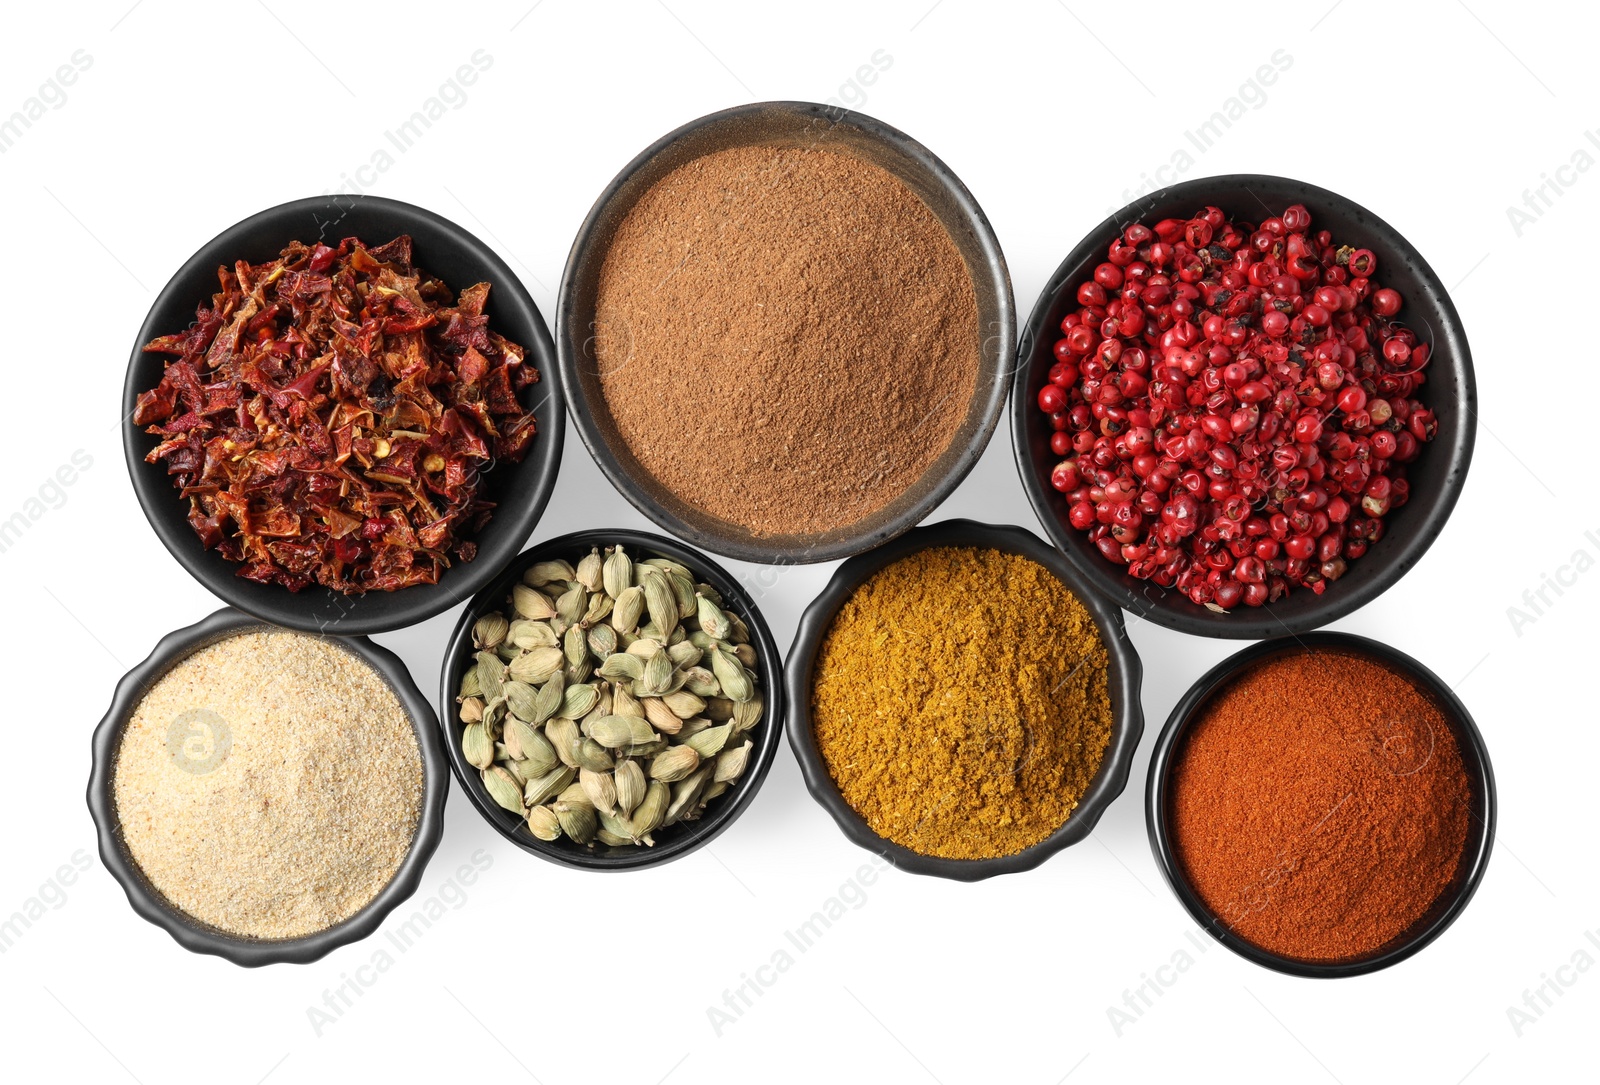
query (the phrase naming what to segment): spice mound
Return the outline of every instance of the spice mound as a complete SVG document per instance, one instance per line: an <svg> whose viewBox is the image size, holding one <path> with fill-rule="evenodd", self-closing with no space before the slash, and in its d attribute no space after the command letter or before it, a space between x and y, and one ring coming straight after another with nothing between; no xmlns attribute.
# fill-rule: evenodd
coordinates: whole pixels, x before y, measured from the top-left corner
<svg viewBox="0 0 1600 1085"><path fill-rule="evenodd" d="M1110 245L1105 258L1077 291L1078 308L1066 314L1037 407L1048 416L1055 465L1049 483L1065 497L1067 518L1108 560L1216 612L1264 605L1300 588L1320 595L1383 538L1388 516L1411 496L1407 467L1437 433L1436 414L1415 396L1426 382L1431 346L1400 320L1403 296L1378 282L1376 254L1337 243L1328 229L1313 232L1310 212L1298 203L1255 224L1227 218L1218 207L1206 207L1192 218L1129 225Z"/></svg>
<svg viewBox="0 0 1600 1085"><path fill-rule="evenodd" d="M1088 610L1051 572L1027 558L990 549L932 548L911 555L875 573L839 610L819 652L813 677L812 712L816 745L844 799L878 835L922 854L953 859L981 859L1013 854L1043 840L1065 823L1099 768L1112 733L1107 650Z"/></svg>
<svg viewBox="0 0 1600 1085"><path fill-rule="evenodd" d="M945 452L966 417L976 387L980 353L977 301L971 275L947 230L919 196L890 172L850 155L823 149L748 146L708 154L675 169L646 192L616 229L601 270L595 314L595 351L605 403L619 435L644 471L678 500L754 536L809 535L843 529L879 511L911 488Z"/></svg>
<svg viewBox="0 0 1600 1085"><path fill-rule="evenodd" d="M1403 675L1364 657L1322 650L1279 657L1254 668L1215 697L1186 738L1174 769L1170 814L1174 847L1187 877L1208 908L1239 937L1280 956L1309 961L1345 961L1372 955L1406 934L1451 886L1466 847L1471 791L1452 726L1439 707Z"/></svg>
<svg viewBox="0 0 1600 1085"><path fill-rule="evenodd" d="M359 912L390 882L409 850L421 813L423 773L416 735L397 697L381 676L359 657L320 638L282 630L240 633L188 656L155 684L136 708L121 737L113 774L114 802L123 844L152 887L176 909L234 936L264 939L297 939L334 926Z"/></svg>
<svg viewBox="0 0 1600 1085"><path fill-rule="evenodd" d="M520 404L517 393L540 378L521 347L488 329L488 282L469 286L456 298L442 282L412 265L411 238L402 236L375 248L348 237L335 248L293 242L273 261L219 268L220 290L187 330L152 340L143 350L174 355L157 387L139 395L133 421L160 439L145 461L164 464L189 507L188 520L205 546L240 564L238 576L296 591L312 584L351 594L435 583L452 560L471 561L477 550L470 536L486 524L494 505L481 497L480 474L495 462L520 462L535 437L535 416Z"/></svg>
<svg viewBox="0 0 1600 1085"><path fill-rule="evenodd" d="M660 831L698 818L742 777L754 749L753 731L764 713L756 653L746 621L726 608L717 590L675 559L630 554L620 545L582 555L575 564L561 558L529 566L501 612L487 613L473 625L474 663L464 672L459 694L462 754L497 804L522 818L534 838L586 846L653 846Z"/></svg>

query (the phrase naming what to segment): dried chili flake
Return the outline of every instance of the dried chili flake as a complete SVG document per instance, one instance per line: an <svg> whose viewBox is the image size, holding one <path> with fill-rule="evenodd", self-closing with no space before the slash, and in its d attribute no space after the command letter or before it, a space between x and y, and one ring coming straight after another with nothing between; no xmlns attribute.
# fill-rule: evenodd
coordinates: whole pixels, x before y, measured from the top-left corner
<svg viewBox="0 0 1600 1085"><path fill-rule="evenodd" d="M489 283L470 285L458 295L412 263L411 238L402 236L375 248L349 237L334 247L293 242L272 262L219 268L220 290L187 330L153 339L143 350L174 355L157 386L139 396L133 421L159 440L146 462L163 462L189 507L188 519L202 542L240 565L239 576L297 591L313 583L349 594L435 583L452 560L470 561L477 551L471 537L488 521L494 506L480 495L482 476L495 462L520 462L535 438L535 419L517 394L540 378L525 349L490 330L486 309Z"/></svg>

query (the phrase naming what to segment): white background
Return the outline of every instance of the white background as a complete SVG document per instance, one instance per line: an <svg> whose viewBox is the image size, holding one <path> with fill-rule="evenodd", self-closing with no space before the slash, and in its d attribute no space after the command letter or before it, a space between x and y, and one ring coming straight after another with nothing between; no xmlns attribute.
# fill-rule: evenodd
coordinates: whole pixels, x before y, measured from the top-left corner
<svg viewBox="0 0 1600 1085"><path fill-rule="evenodd" d="M1592 780L1597 751L1592 684L1600 574L1586 571L1520 630L1507 611L1582 550L1600 557L1600 514L1592 505L1595 346L1589 295L1600 176L1563 169L1599 122L1591 11L1523 3L1143 4L815 3L783 11L691 0L599 7L563 0L482 4L113 3L12 7L0 43L0 117L18 107L80 48L93 64L0 158L6 330L0 520L18 511L79 448L93 462L1 557L10 756L0 799L0 919L44 893L52 906L0 956L0 1061L7 1073L114 1082L450 1080L559 1083L814 1080L1093 1082L1152 1080L1166 1070L1205 1080L1482 1082L1593 1074L1586 1032L1600 1004L1600 971L1566 970L1600 923ZM548 318L571 238L598 191L637 151L681 122L746 100L840 98L924 141L964 179L995 223L1024 316L1053 267L1083 234L1165 165L1164 181L1232 171L1281 172L1345 193L1400 228L1453 290L1476 356L1482 410L1476 459L1455 517L1420 566L1341 627L1395 643L1456 684L1487 737L1499 781L1502 830L1482 889L1458 923L1421 955L1385 973L1335 983L1288 979L1195 943L1149 852L1140 802L1151 743L1177 697L1207 668L1241 646L1132 625L1145 667L1146 737L1129 787L1090 839L1031 872L972 886L889 872L720 1037L707 1014L868 860L807 796L786 746L753 808L713 846L659 870L616 877L570 872L524 855L496 836L458 793L418 900L437 894L476 851L491 863L452 909L319 1036L307 1012L386 943L382 933L311 965L248 970L185 951L133 913L97 860L67 887L51 879L95 847L84 800L89 736L118 678L168 632L217 608L156 542L126 480L115 419L129 347L155 292L199 245L243 216L294 197L358 187L436 210L489 240L517 270ZM611 489L570 431L559 484L534 537L646 522ZM1033 528L1003 424L975 472L932 520L957 515ZM384 173L354 171L479 48L494 60L466 97ZM781 645L832 569L732 565L748 575ZM1184 139L1280 49L1293 66L1203 155ZM431 696L453 612L379 640L399 652ZM1194 963L1120 1036L1107 1010L1182 950ZM1574 183L1519 235L1506 210L1548 174ZM1548 975L1574 981L1519 1035L1507 1012ZM880 49L893 61L870 87L848 84Z"/></svg>

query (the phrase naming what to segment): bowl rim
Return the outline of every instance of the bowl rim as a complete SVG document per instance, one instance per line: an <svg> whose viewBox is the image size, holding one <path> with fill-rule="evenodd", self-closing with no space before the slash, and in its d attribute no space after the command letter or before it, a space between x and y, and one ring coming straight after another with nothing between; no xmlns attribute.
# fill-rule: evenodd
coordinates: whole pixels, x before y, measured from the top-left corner
<svg viewBox="0 0 1600 1085"><path fill-rule="evenodd" d="M193 953L217 955L246 968L278 963L307 964L373 933L392 911L416 892L423 874L442 837L448 777L432 709L398 656L363 636L335 636L282 628L230 607L224 607L193 624L167 633L146 658L119 680L110 705L91 737L92 765L86 800L96 827L100 860L124 891L133 910ZM202 649L240 634L259 630L291 632L316 637L351 652L375 670L397 696L416 736L423 777L423 792L418 824L406 856L387 885L362 909L336 925L297 939L251 939L225 932L192 917L166 901L146 879L122 844L112 787L118 744L127 722L152 687L181 662Z"/></svg>
<svg viewBox="0 0 1600 1085"><path fill-rule="evenodd" d="M474 808L495 831L526 853L561 866L588 871L623 872L660 866L692 853L718 837L748 810L766 779L775 758L786 710L783 661L760 609L736 577L711 558L680 541L644 531L618 528L582 530L535 543L514 558L468 602L448 640L441 666L437 721L446 760ZM488 609L500 609L513 584L520 583L523 571L539 560L570 557L597 545L602 548L619 544L675 560L687 566L723 595L725 607L746 621L763 670L764 712L757 727L756 758L733 788L695 823L701 827L694 837L667 837L652 847L634 847L620 854L576 850L568 841L546 842L531 836L524 819L514 817L491 799L474 769L470 773L460 746L455 694L466 663L473 625Z"/></svg>
<svg viewBox="0 0 1600 1085"><path fill-rule="evenodd" d="M1185 633L1221 639L1254 639L1309 632L1350 614L1383 594L1416 565L1441 533L1459 500L1475 449L1477 422L1477 387L1468 336L1450 294L1421 253L1392 225L1350 198L1311 183L1277 175L1240 173L1194 178L1148 193L1119 209L1090 230L1057 266L1038 296L1019 337L1010 406L1013 456L1027 497L1047 536L1089 580L1094 588L1117 605L1159 625ZM1222 622L1175 591L1144 581L1139 591L1125 585L1116 568L1097 554L1089 554L1078 544L1085 536L1061 522L1052 504L1055 493L1033 463L1029 440L1038 411L1026 392L1034 366L1043 362L1033 357L1048 315L1061 294L1082 279L1072 269L1100 250L1127 224L1149 218L1148 209L1164 201L1190 195L1195 201L1216 200L1219 190L1248 193L1253 186L1291 186L1349 216L1361 218L1366 228L1403 253L1436 302L1441 326L1433 331L1434 346L1449 345L1443 356L1456 360L1460 385L1457 401L1461 415L1454 444L1435 451L1451 464L1436 506L1404 545L1362 557L1362 562L1382 562L1381 572L1357 588L1327 591L1305 614L1284 616L1264 605L1260 617L1248 617L1249 608L1238 607ZM1168 596L1177 596L1178 608L1162 605Z"/></svg>
<svg viewBox="0 0 1600 1085"><path fill-rule="evenodd" d="M921 526L881 546L844 562L802 615L786 662L790 711L786 731L807 788L850 841L905 871L969 882L1031 870L1065 848L1088 837L1111 804L1125 790L1144 728L1141 690L1143 669L1140 657L1127 634L1122 611L1097 594L1088 591L1081 573L1066 561L1052 545L1024 528L956 518ZM922 854L878 835L841 795L814 740L810 702L812 677L818 652L839 609L870 576L903 557L933 547L990 548L1027 557L1053 573L1089 610L1108 653L1108 684L1113 710L1113 731L1099 770L1067 820L1045 839L1009 856L960 860Z"/></svg>
<svg viewBox="0 0 1600 1085"><path fill-rule="evenodd" d="M1157 739L1148 770L1145 800L1147 834L1158 867L1174 894L1195 923L1232 952L1263 967L1297 977L1332 979L1367 974L1399 964L1436 940L1462 913L1481 884L1493 846L1498 804L1492 764L1481 733L1466 707L1448 684L1410 655L1381 641L1345 632L1319 631L1261 641L1229 656L1203 674L1177 703ZM1191 886L1173 849L1174 834L1169 823L1167 798L1176 749L1212 697L1242 674L1270 658L1321 648L1357 655L1399 672L1436 701L1452 726L1470 783L1482 795L1483 817L1474 815L1460 863L1468 870L1457 887L1441 895L1435 906L1453 893L1448 905L1419 921L1413 934L1370 956L1353 960L1325 962L1297 959L1269 951L1232 934Z"/></svg>
<svg viewBox="0 0 1600 1085"><path fill-rule="evenodd" d="M297 199L271 206L239 220L204 243L174 273L150 305L131 350L124 379L121 426L124 461L141 510L164 547L194 579L224 603L268 623L316 634L358 635L385 632L412 625L451 608L493 576L503 557L525 542L542 515L556 483L564 442L565 414L560 397L560 369L547 323L523 283L495 251L461 225L420 206L379 196L332 194ZM168 478L153 479L144 470L149 437L132 420L138 395L146 390L136 377L145 356L142 346L169 329L157 314L178 303L191 323L194 306L208 302L210 294L191 299L182 288L183 281L237 257L247 235L259 228L333 208L339 212L321 230L333 233L353 205L395 219L395 233L410 233L418 221L438 230L481 267L495 297L490 307L515 308L534 330L525 347L539 370L542 396L557 403L541 424L529 456L506 471L525 469L533 473L530 499L511 507L499 503L490 524L498 520L512 543L483 548L481 531L474 536L481 548L472 562L464 562L459 584L420 585L391 592L339 596L349 607L336 618L319 617L299 601L308 593L324 590L315 585L298 594L280 588L269 606L244 588L231 563L220 567L211 551L198 547L195 534L181 515L167 518L156 511L158 501L179 509L177 492ZM388 615L363 614L362 601L372 595L389 600L407 599Z"/></svg>
<svg viewBox="0 0 1600 1085"><path fill-rule="evenodd" d="M574 237L560 284L556 309L555 341L562 391L580 437L604 475L633 506L661 528L703 550L726 557L767 564L806 564L842 559L873 548L913 528L934 511L969 474L991 441L1009 395L1018 323L1014 293L1005 258L993 226L972 193L944 161L906 133L872 116L844 108L797 100L774 100L743 104L708 114L674 128L633 157L601 191ZM605 213L622 188L667 148L701 129L726 121L774 113L806 117L832 125L851 125L921 163L967 217L997 286L997 325L983 341L999 340L995 378L989 390L984 422L957 457L950 472L922 500L882 526L823 545L788 547L764 546L721 533L708 532L676 515L639 486L623 467L595 423L582 391L578 369L581 352L573 322L577 276Z"/></svg>

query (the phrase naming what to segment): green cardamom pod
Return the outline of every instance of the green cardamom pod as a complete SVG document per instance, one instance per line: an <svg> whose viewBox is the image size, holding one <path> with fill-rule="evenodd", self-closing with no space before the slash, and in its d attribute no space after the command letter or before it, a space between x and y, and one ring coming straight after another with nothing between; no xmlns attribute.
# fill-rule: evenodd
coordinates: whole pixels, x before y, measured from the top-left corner
<svg viewBox="0 0 1600 1085"><path fill-rule="evenodd" d="M521 769L525 779L531 779L548 774L562 764L553 746L544 734L536 728L529 727L527 731L519 736L523 754Z"/></svg>
<svg viewBox="0 0 1600 1085"><path fill-rule="evenodd" d="M758 693L745 701L734 703L731 718L737 731L744 732L752 730L760 720L764 705L763 699Z"/></svg>
<svg viewBox="0 0 1600 1085"><path fill-rule="evenodd" d="M658 695L667 691L673 678L674 669L670 656L662 650L651 656L644 666L642 674L636 681L635 691L644 695Z"/></svg>
<svg viewBox="0 0 1600 1085"><path fill-rule="evenodd" d="M563 582L575 579L575 572L570 563L560 559L536 562L523 573L523 583L536 588L555 582Z"/></svg>
<svg viewBox="0 0 1600 1085"><path fill-rule="evenodd" d="M734 725L730 722L703 730L685 740L686 744L691 748L703 759L713 758L723 749Z"/></svg>
<svg viewBox="0 0 1600 1085"><path fill-rule="evenodd" d="M626 837L613 832L603 824L596 830L595 841L608 846L620 847L633 845L634 841L630 837ZM603 820L606 815L597 815Z"/></svg>
<svg viewBox="0 0 1600 1085"><path fill-rule="evenodd" d="M747 669L754 669L758 660L758 656L753 645L746 643L735 644L733 651L734 657Z"/></svg>
<svg viewBox="0 0 1600 1085"><path fill-rule="evenodd" d="M611 616L611 623L619 633L631 633L635 631L645 608L645 599L642 589L635 587L628 587L616 597Z"/></svg>
<svg viewBox="0 0 1600 1085"><path fill-rule="evenodd" d="M653 779L668 783L683 780L698 769L701 759L697 750L687 745L670 746L650 761L649 776Z"/></svg>
<svg viewBox="0 0 1600 1085"><path fill-rule="evenodd" d="M529 759L538 748L541 742L548 744L533 726L517 716L509 716L504 724L505 746L514 759Z"/></svg>
<svg viewBox="0 0 1600 1085"><path fill-rule="evenodd" d="M573 782L577 771L572 767L563 765L538 778L528 781L522 795L528 806L539 806L551 801Z"/></svg>
<svg viewBox="0 0 1600 1085"><path fill-rule="evenodd" d="M735 706L734 702L723 696L718 696L707 699L705 714L711 720L721 722L732 718Z"/></svg>
<svg viewBox="0 0 1600 1085"><path fill-rule="evenodd" d="M575 666L586 660L588 656L588 647L586 633L582 625L574 625L566 630L563 639L563 648L568 666Z"/></svg>
<svg viewBox="0 0 1600 1085"><path fill-rule="evenodd" d="M578 780L590 802L597 811L610 812L615 809L617 798L614 780L610 772L598 772L585 768L580 768Z"/></svg>
<svg viewBox="0 0 1600 1085"><path fill-rule="evenodd" d="M509 628L509 621L502 615L496 612L484 615L475 622L473 629L473 638L475 646L480 649L493 649L499 646L506 638Z"/></svg>
<svg viewBox="0 0 1600 1085"><path fill-rule="evenodd" d="M555 751L560 761L566 766L576 768L575 750L581 740L579 725L575 720L563 717L558 717L548 721L545 725L545 736Z"/></svg>
<svg viewBox="0 0 1600 1085"><path fill-rule="evenodd" d="M742 745L736 748L722 750L717 756L713 780L718 783L726 783L736 781L744 773L753 746L752 742L747 741Z"/></svg>
<svg viewBox="0 0 1600 1085"><path fill-rule="evenodd" d="M574 782L567 786L561 793L556 796L556 802L566 802L581 805L591 805L581 784Z"/></svg>
<svg viewBox="0 0 1600 1085"><path fill-rule="evenodd" d="M591 721L585 720L584 728L589 737L604 746L613 749L635 744L651 742L657 737L647 721L637 717L617 715L608 715Z"/></svg>
<svg viewBox="0 0 1600 1085"><path fill-rule="evenodd" d="M613 758L605 748L591 738L585 737L578 742L573 752L580 771L610 772L615 764Z"/></svg>
<svg viewBox="0 0 1600 1085"><path fill-rule="evenodd" d="M625 684L613 684L610 711L603 714L612 714L647 718L645 711L641 702Z"/></svg>
<svg viewBox="0 0 1600 1085"><path fill-rule="evenodd" d="M537 839L549 842L557 840L561 835L559 820L553 810L549 806L539 805L531 808L528 812L527 821L530 831Z"/></svg>
<svg viewBox="0 0 1600 1085"><path fill-rule="evenodd" d="M636 761L629 759L616 764L614 774L614 787L616 795L616 803L623 816L630 816L642 800L646 792L648 783L640 764Z"/></svg>
<svg viewBox="0 0 1600 1085"><path fill-rule="evenodd" d="M463 699L460 704L459 715L461 722L469 724L479 722L483 719L484 702L481 698L474 696Z"/></svg>
<svg viewBox="0 0 1600 1085"><path fill-rule="evenodd" d="M635 833L640 837L645 836L662 825L671 797L671 788L665 783L656 779L648 784L645 796L631 815L631 819Z"/></svg>
<svg viewBox="0 0 1600 1085"><path fill-rule="evenodd" d="M703 595L696 595L699 628L713 638L719 640L726 640L730 634L732 627L727 615L721 608Z"/></svg>
<svg viewBox="0 0 1600 1085"><path fill-rule="evenodd" d="M609 837L614 840L620 840L622 844L631 845L636 841L632 823L628 817L616 810L597 810L597 817L600 828L600 835L602 839Z"/></svg>
<svg viewBox="0 0 1600 1085"><path fill-rule="evenodd" d="M499 766L509 774L520 792L526 785L528 778L523 768L526 762L516 759L510 759L499 762Z"/></svg>
<svg viewBox="0 0 1600 1085"><path fill-rule="evenodd" d="M617 636L615 630L608 624L597 624L588 629L586 640L588 648L595 658L602 662L617 650Z"/></svg>
<svg viewBox="0 0 1600 1085"><path fill-rule="evenodd" d="M669 740L664 736L660 736L648 743L634 744L617 749L617 756L627 758L636 758L646 762L669 747Z"/></svg>
<svg viewBox="0 0 1600 1085"><path fill-rule="evenodd" d="M518 584L512 588L512 600L514 609L520 617L537 621L544 621L556 616L556 611L548 597L534 588L523 584Z"/></svg>
<svg viewBox="0 0 1600 1085"><path fill-rule="evenodd" d="M691 666L683 670L684 682L684 689L703 700L718 697L721 691L720 685L711 671L705 667Z"/></svg>
<svg viewBox="0 0 1600 1085"><path fill-rule="evenodd" d="M712 722L704 716L699 717L692 717L684 721L683 727L675 737L679 744L685 743L691 737L713 726Z"/></svg>
<svg viewBox="0 0 1600 1085"><path fill-rule="evenodd" d="M553 647L541 647L528 650L512 661L509 665L511 676L520 681L535 685L541 685L564 667L566 660L562 649Z"/></svg>
<svg viewBox="0 0 1600 1085"><path fill-rule="evenodd" d="M665 648L659 640L647 637L638 637L629 644L626 649L627 653L646 661Z"/></svg>
<svg viewBox="0 0 1600 1085"><path fill-rule="evenodd" d="M720 607L725 606L724 596L709 584L701 582L694 585L695 591L699 594L704 596Z"/></svg>
<svg viewBox="0 0 1600 1085"><path fill-rule="evenodd" d="M726 792L731 786L731 782L718 780L714 778L708 786L701 798L702 807Z"/></svg>
<svg viewBox="0 0 1600 1085"><path fill-rule="evenodd" d="M481 770L489 768L494 759L494 744L482 722L476 722L467 726L463 732L462 745L463 755L468 763Z"/></svg>
<svg viewBox="0 0 1600 1085"><path fill-rule="evenodd" d="M669 574L675 574L692 580L693 575L687 567L672 559L659 556L642 559L641 564L651 566Z"/></svg>
<svg viewBox="0 0 1600 1085"><path fill-rule="evenodd" d="M697 610L697 604L692 582L692 578L672 572L668 572L667 581L677 607L679 622L694 618Z"/></svg>
<svg viewBox="0 0 1600 1085"><path fill-rule="evenodd" d="M634 575L632 562L620 545L610 551L602 564L602 585L605 593L620 602L624 592L632 585Z"/></svg>
<svg viewBox="0 0 1600 1085"><path fill-rule="evenodd" d="M555 607L557 616L570 626L580 622L588 606L587 593L582 585L574 583L572 587L568 589L557 598Z"/></svg>
<svg viewBox="0 0 1600 1085"><path fill-rule="evenodd" d="M614 602L611 597L602 593L595 593L589 596L587 606L580 623L587 628L602 622L608 617L613 608Z"/></svg>
<svg viewBox="0 0 1600 1085"><path fill-rule="evenodd" d="M520 619L511 623L507 638L508 642L523 650L539 647L553 647L558 645L558 638L547 622L527 619Z"/></svg>
<svg viewBox="0 0 1600 1085"><path fill-rule="evenodd" d="M458 699L463 699L471 697L481 697L483 692L479 682L475 663L474 666L465 669L458 692Z"/></svg>
<svg viewBox="0 0 1600 1085"><path fill-rule="evenodd" d="M733 628L730 639L735 645L749 643L750 637L748 626L740 616L731 612L727 612Z"/></svg>
<svg viewBox="0 0 1600 1085"><path fill-rule="evenodd" d="M644 675L644 660L631 651L611 654L603 661L597 672L601 677L613 680L638 680Z"/></svg>
<svg viewBox="0 0 1600 1085"><path fill-rule="evenodd" d="M593 685L585 684L574 684L566 686L558 711L559 715L575 719L581 718L596 706L600 695Z"/></svg>
<svg viewBox="0 0 1600 1085"><path fill-rule="evenodd" d="M663 699L667 707L680 719L687 719L701 714L706 709L706 701L688 690L681 690L667 694Z"/></svg>
<svg viewBox="0 0 1600 1085"><path fill-rule="evenodd" d="M502 641L499 645L491 649L502 661L507 663L518 654L520 650L507 639Z"/></svg>
<svg viewBox="0 0 1600 1085"><path fill-rule="evenodd" d="M704 652L710 652L718 642L708 634L701 630L695 630L687 636L687 641Z"/></svg>
<svg viewBox="0 0 1600 1085"><path fill-rule="evenodd" d="M665 574L651 567L642 567L641 571L648 569L648 573L640 577L640 586L644 592L646 606L651 622L663 635L659 638L664 641L678 625L678 607Z"/></svg>
<svg viewBox="0 0 1600 1085"><path fill-rule="evenodd" d="M553 808L562 831L576 843L587 844L593 839L597 828L596 810L592 805L567 802L556 802Z"/></svg>
<svg viewBox="0 0 1600 1085"><path fill-rule="evenodd" d="M481 770L480 776L490 796L498 805L520 816L523 812L522 790L508 771L497 765Z"/></svg>
<svg viewBox="0 0 1600 1085"><path fill-rule="evenodd" d="M579 561L573 577L591 593L600 593L603 586L603 560L598 548L591 548L591 552Z"/></svg>
<svg viewBox="0 0 1600 1085"><path fill-rule="evenodd" d="M707 763L690 775L673 785L672 800L668 805L663 825L668 826L682 820L691 820L696 816L705 790L709 785L715 764Z"/></svg>
<svg viewBox="0 0 1600 1085"><path fill-rule="evenodd" d="M719 647L712 650L711 655L712 670L727 697L736 703L749 700L755 692L752 680L739 661L724 649Z"/></svg>
<svg viewBox="0 0 1600 1085"><path fill-rule="evenodd" d="M639 702L643 708L646 718L657 730L670 735L675 735L681 730L683 721L661 698L647 698Z"/></svg>
<svg viewBox="0 0 1600 1085"><path fill-rule="evenodd" d="M556 714L563 705L566 680L564 673L557 671L538 691L533 700L531 715L526 717L527 721L535 725L541 724Z"/></svg>
<svg viewBox="0 0 1600 1085"><path fill-rule="evenodd" d="M502 684L502 693L510 714L525 721L534 721L538 694L533 686L514 678Z"/></svg>
<svg viewBox="0 0 1600 1085"><path fill-rule="evenodd" d="M703 656L703 651L687 640L683 640L669 646L667 650L670 657L675 666L686 669L695 667L699 664Z"/></svg>
<svg viewBox="0 0 1600 1085"><path fill-rule="evenodd" d="M478 651L476 655L477 681L484 697L491 700L502 695L502 686L507 665L493 653L488 651Z"/></svg>
<svg viewBox="0 0 1600 1085"><path fill-rule="evenodd" d="M580 684L588 681L593 673L593 664L586 652L584 659L576 664L568 663L565 669L565 677L567 682L571 684Z"/></svg>

